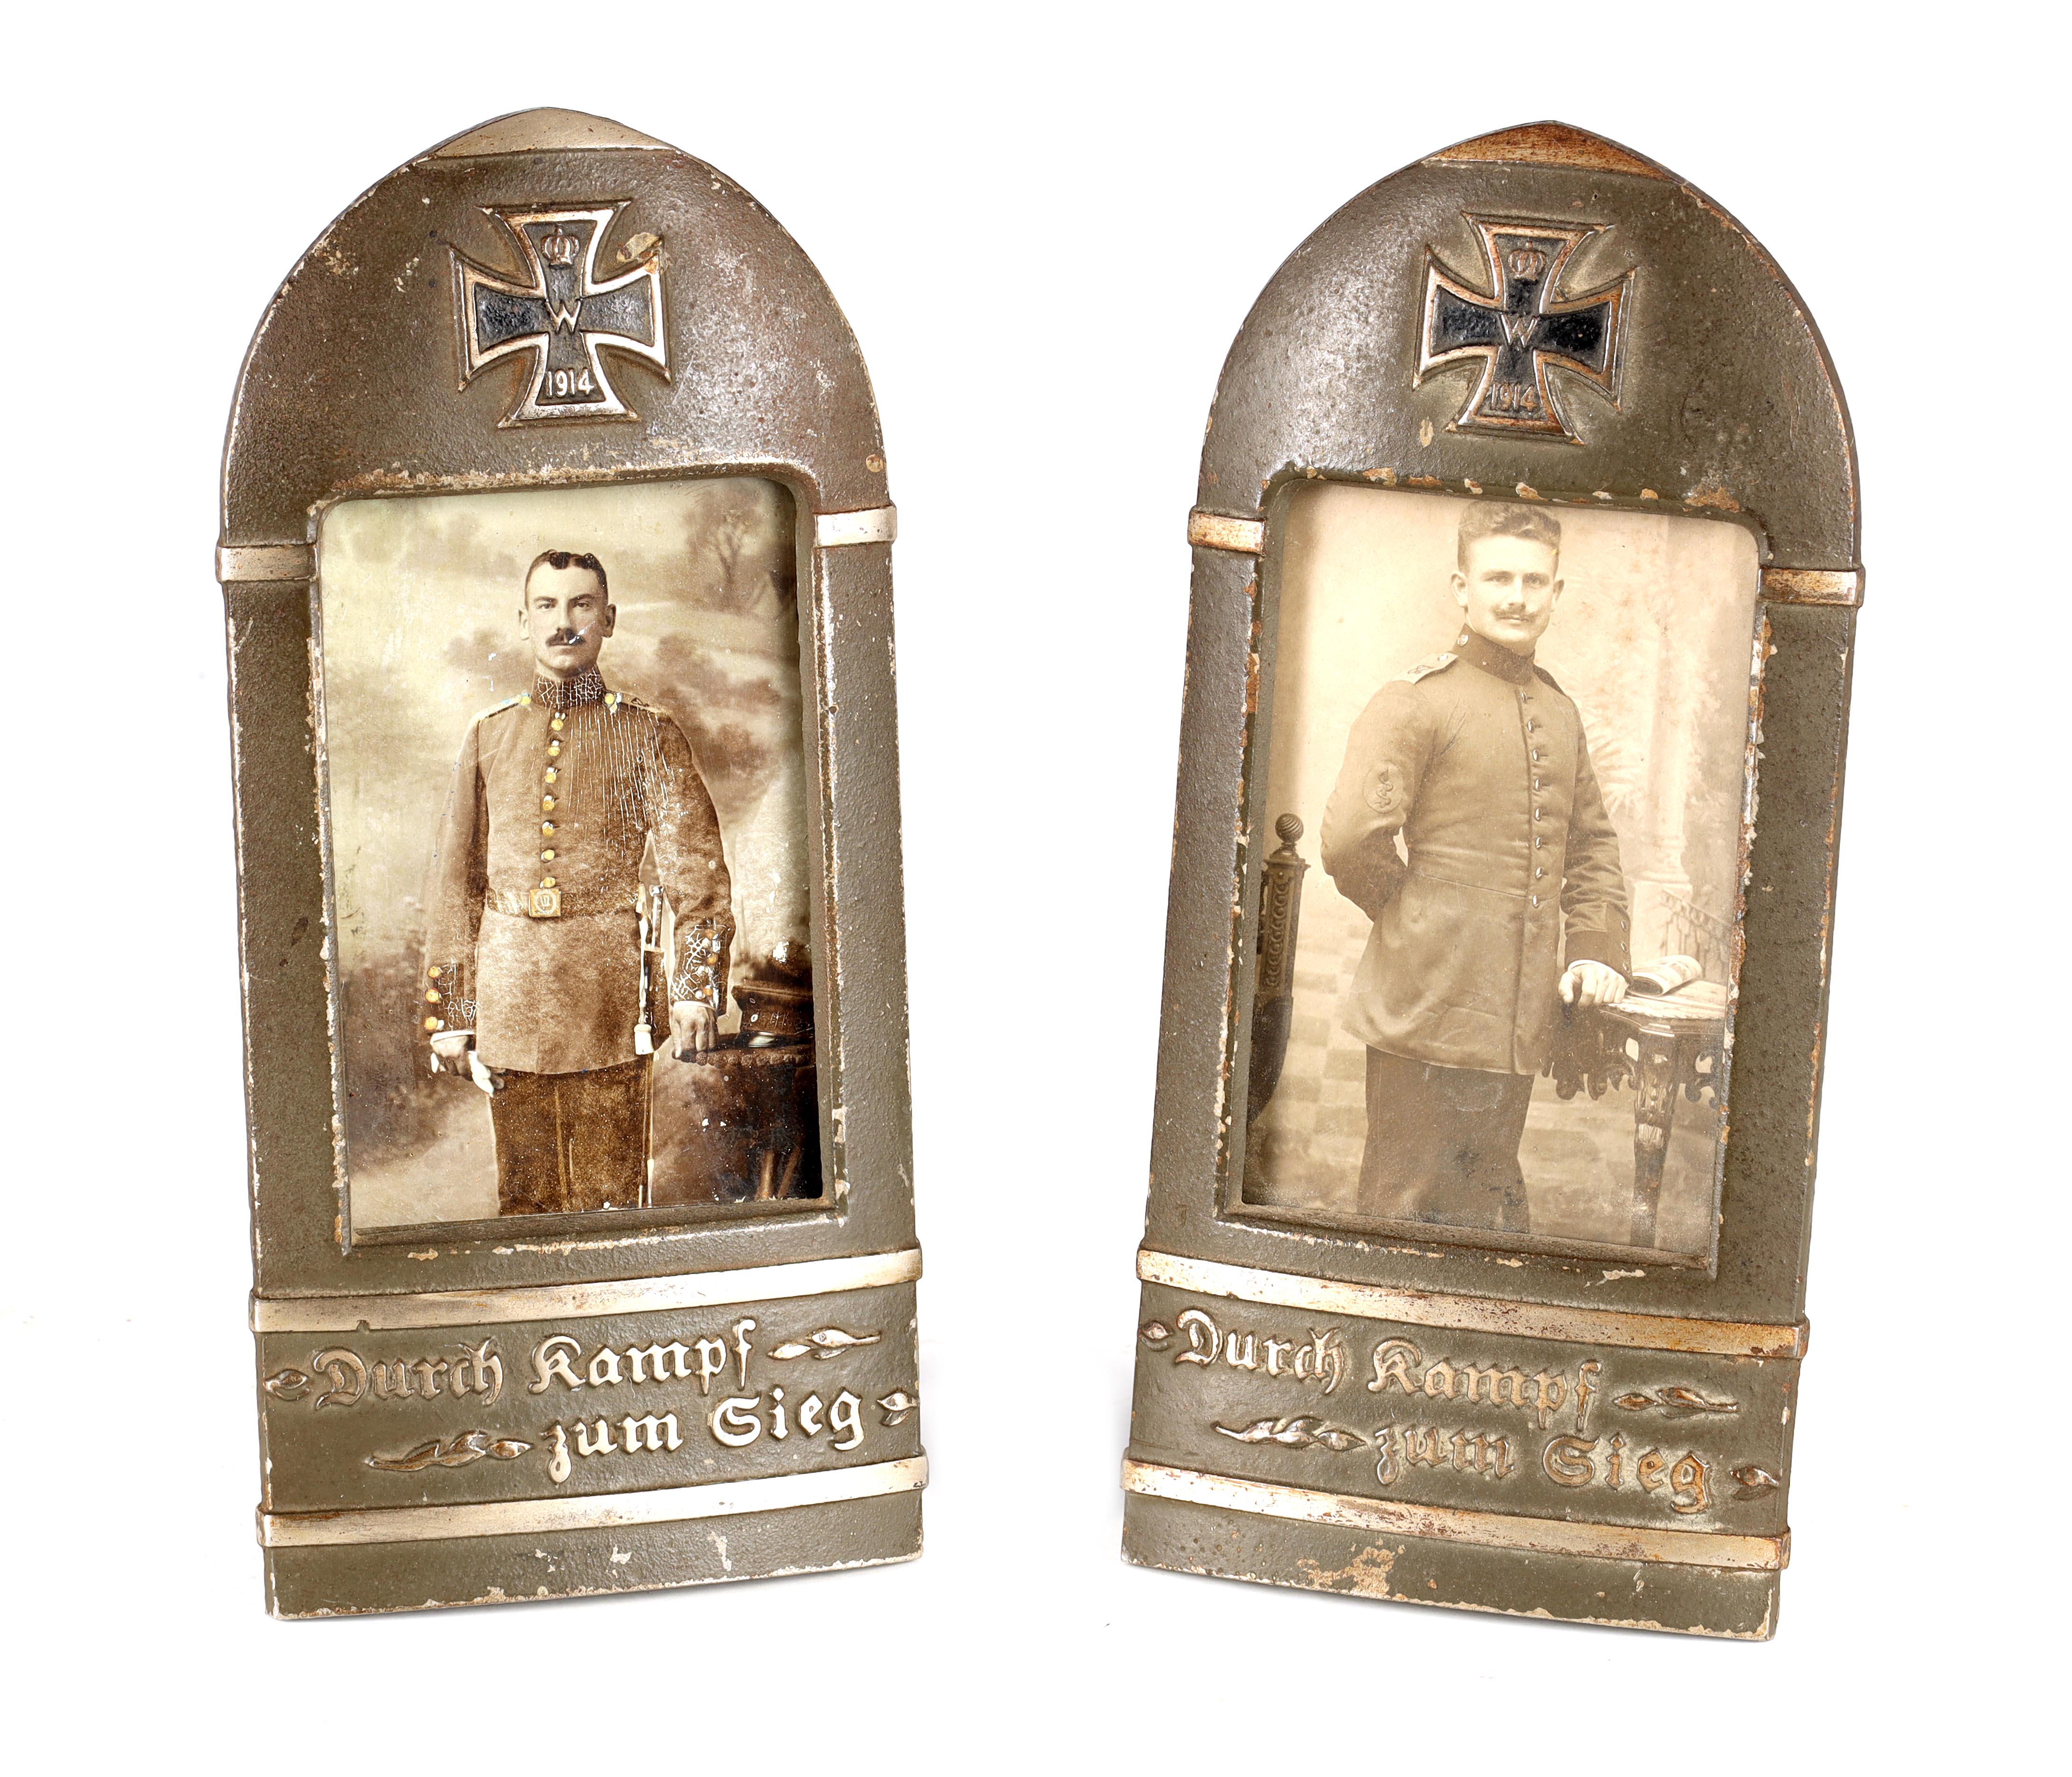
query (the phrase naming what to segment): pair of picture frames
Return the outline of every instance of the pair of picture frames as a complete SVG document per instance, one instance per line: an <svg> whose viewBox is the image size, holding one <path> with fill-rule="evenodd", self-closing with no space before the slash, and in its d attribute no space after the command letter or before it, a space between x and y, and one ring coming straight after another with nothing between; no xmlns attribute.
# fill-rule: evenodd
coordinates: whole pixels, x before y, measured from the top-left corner
<svg viewBox="0 0 2072 1777"><path fill-rule="evenodd" d="M865 365L830 291L787 233L738 184L665 143L574 112L530 111L457 136L379 182L319 238L269 303L239 380L225 455L220 568L229 635L267 1598L283 1617L592 1594L895 1562L919 1554L922 1487L890 566L895 513ZM1752 1639L1774 1631L1786 1529L1859 560L1854 449L1832 367L1790 285L1733 218L1655 163L1577 129L1539 123L1439 152L1361 193L1296 250L1261 295L1223 367L1189 523L1194 581L1124 1543L1137 1564L1383 1598Z"/></svg>

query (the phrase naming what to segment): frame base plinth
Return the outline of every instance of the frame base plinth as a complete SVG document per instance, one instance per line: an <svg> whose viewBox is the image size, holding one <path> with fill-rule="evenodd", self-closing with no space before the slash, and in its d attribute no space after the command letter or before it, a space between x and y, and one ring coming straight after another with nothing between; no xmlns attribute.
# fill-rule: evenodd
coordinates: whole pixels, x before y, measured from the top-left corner
<svg viewBox="0 0 2072 1777"><path fill-rule="evenodd" d="M438 1541L269 1549L265 1557L269 1614L286 1619L590 1596L793 1575L907 1562L922 1553L921 1493L915 1492L726 1516L615 1528L458 1538Z"/></svg>
<svg viewBox="0 0 2072 1777"><path fill-rule="evenodd" d="M1251 1512L1131 1493L1125 1496L1123 1557L1137 1566L1372 1598L1615 1627L1761 1640L1775 1633L1779 1574L1532 1553L1275 1519Z"/></svg>

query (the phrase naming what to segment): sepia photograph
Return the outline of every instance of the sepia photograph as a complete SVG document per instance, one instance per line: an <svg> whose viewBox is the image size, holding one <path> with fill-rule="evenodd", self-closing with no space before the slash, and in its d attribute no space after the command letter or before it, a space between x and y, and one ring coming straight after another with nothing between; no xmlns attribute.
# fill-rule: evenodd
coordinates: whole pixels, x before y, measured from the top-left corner
<svg viewBox="0 0 2072 1777"><path fill-rule="evenodd" d="M1702 519L1320 484L1290 497L1279 579L1264 782L1253 786L1254 847L1263 854L1242 1200L1245 1206L1379 1231L1472 1230L1482 1245L1635 1250L1675 1264L1709 1262L1725 1118L1758 573L1753 540L1740 527Z"/></svg>
<svg viewBox="0 0 2072 1777"><path fill-rule="evenodd" d="M333 914L333 1003L342 1109L339 1159L356 1231L518 1216L817 1198L821 1192L813 1024L795 516L789 494L771 482L741 478L351 501L326 515L319 577L320 729Z"/></svg>

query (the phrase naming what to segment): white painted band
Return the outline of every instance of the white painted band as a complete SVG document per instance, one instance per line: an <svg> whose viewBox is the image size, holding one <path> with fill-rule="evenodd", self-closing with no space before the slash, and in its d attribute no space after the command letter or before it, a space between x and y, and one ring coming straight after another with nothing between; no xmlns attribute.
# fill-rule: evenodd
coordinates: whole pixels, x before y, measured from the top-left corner
<svg viewBox="0 0 2072 1777"><path fill-rule="evenodd" d="M216 552L216 577L220 583L309 581L315 578L315 550L307 543L220 546Z"/></svg>
<svg viewBox="0 0 2072 1777"><path fill-rule="evenodd" d="M1730 1322L1519 1302L1318 1278L1168 1254L1146 1248L1138 1253L1137 1274L1146 1282L1273 1306L1463 1331L1651 1350L1762 1358L1803 1358L1806 1348L1807 1326Z"/></svg>
<svg viewBox="0 0 2072 1777"><path fill-rule="evenodd" d="M816 515L815 540L817 548L826 548L870 544L891 544L897 536L897 507L888 506L878 508Z"/></svg>
<svg viewBox="0 0 2072 1777"><path fill-rule="evenodd" d="M1573 1522L1339 1494L1125 1459L1121 1482L1125 1491L1156 1498L1357 1530L1367 1534L1405 1536L1531 1552L1629 1562L1679 1565L1743 1571L1776 1572L1789 1564L1789 1538Z"/></svg>
<svg viewBox="0 0 2072 1777"><path fill-rule="evenodd" d="M1263 548L1264 520L1246 519L1195 509L1190 511L1187 531L1190 544L1240 553L1259 554Z"/></svg>
<svg viewBox="0 0 2072 1777"><path fill-rule="evenodd" d="M921 1254L917 1247L894 1252L791 1262L715 1272L599 1282L405 1294L253 1298L251 1319L255 1333L342 1333L425 1329L682 1310L797 1298L911 1282L922 1274Z"/></svg>
<svg viewBox="0 0 2072 1777"><path fill-rule="evenodd" d="M258 1540L267 1549L373 1545L504 1535L533 1535L660 1524L849 1501L919 1490L927 1484L927 1459L917 1456L892 1461L809 1472L625 1492L507 1501L365 1508L327 1512L257 1514Z"/></svg>
<svg viewBox="0 0 2072 1777"><path fill-rule="evenodd" d="M1760 597L1766 601L1859 607L1863 601L1864 574L1860 569L1830 570L1772 567L1760 571Z"/></svg>

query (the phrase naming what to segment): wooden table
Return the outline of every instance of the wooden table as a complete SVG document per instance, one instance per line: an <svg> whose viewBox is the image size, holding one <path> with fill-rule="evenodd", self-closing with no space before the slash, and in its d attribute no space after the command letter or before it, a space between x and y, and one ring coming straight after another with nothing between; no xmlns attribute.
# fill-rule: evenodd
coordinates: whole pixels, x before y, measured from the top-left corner
<svg viewBox="0 0 2072 1777"><path fill-rule="evenodd" d="M1610 1086L1631 1081L1635 1090L1634 1165L1630 1244L1642 1248L1656 1246L1659 1193L1679 1093L1692 1102L1709 1093L1716 1111L1724 1108L1720 1096L1727 1003L1725 987L1701 980L1665 995L1630 994L1614 1004L1574 1014L1564 1021L1564 1037L1549 1065L1559 1096L1565 1099L1585 1089L1596 1098Z"/></svg>

